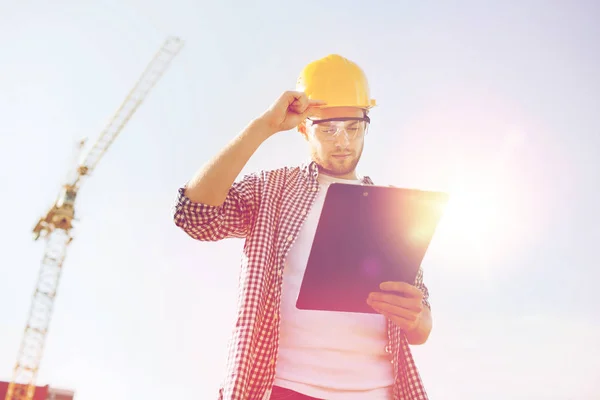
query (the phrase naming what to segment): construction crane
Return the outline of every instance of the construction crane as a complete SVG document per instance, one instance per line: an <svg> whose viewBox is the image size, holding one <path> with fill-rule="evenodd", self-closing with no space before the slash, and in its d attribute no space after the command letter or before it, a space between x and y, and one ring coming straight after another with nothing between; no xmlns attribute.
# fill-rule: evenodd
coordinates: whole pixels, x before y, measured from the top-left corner
<svg viewBox="0 0 600 400"><path fill-rule="evenodd" d="M168 37L147 67L120 107L82 160L70 174L62 188L55 203L51 207L45 216L41 217L33 229L34 240L41 238L46 239L46 246L25 329L12 378L4 400L32 400L35 392L37 376L43 353L56 295L67 249L73 238L71 232L75 218L75 201L82 182L92 174L103 156L151 90L166 70L183 45L183 41L176 37ZM79 148L82 149L86 141L82 141Z"/></svg>

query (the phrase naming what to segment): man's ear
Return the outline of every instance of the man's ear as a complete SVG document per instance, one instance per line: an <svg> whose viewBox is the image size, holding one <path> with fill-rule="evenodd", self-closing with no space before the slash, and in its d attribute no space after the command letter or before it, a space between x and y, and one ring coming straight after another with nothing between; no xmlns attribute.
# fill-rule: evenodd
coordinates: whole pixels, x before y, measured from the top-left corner
<svg viewBox="0 0 600 400"><path fill-rule="evenodd" d="M309 139L307 138L306 125L306 124L303 120L297 127L298 132L300 132L305 139Z"/></svg>

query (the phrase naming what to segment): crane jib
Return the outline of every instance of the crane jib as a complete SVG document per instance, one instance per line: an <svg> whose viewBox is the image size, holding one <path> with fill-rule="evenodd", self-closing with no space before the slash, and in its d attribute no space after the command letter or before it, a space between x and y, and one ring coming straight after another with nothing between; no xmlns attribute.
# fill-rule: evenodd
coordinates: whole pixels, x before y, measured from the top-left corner
<svg viewBox="0 0 600 400"><path fill-rule="evenodd" d="M64 184L56 201L45 215L39 219L33 230L35 240L41 237L46 240L46 246L24 333L22 339L11 381L8 386L5 400L33 400L36 388L36 379L53 310L54 300L58 288L64 260L68 246L72 240L71 232L72 222L75 218L75 200L83 178L90 175L106 152L151 90L162 76L173 59L183 47L184 42L179 37L168 37L159 49L125 99L78 166L72 172L73 177Z"/></svg>

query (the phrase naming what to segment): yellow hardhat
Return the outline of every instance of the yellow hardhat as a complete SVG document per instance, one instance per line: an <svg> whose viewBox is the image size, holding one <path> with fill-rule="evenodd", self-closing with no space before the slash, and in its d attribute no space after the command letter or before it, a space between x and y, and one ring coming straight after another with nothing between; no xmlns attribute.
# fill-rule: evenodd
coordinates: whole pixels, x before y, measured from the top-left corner
<svg viewBox="0 0 600 400"><path fill-rule="evenodd" d="M325 57L310 63L304 67L297 80L296 90L305 92L309 99L321 100L327 103L324 107L356 107L370 109L376 105L375 99L371 99L367 78L362 69L355 63L337 54L331 54Z"/></svg>

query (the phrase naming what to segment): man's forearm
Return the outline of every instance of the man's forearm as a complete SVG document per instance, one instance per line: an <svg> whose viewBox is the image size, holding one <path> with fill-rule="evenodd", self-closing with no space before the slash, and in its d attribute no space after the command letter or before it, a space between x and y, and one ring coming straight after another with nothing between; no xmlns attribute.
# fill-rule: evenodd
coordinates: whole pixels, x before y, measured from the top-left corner
<svg viewBox="0 0 600 400"><path fill-rule="evenodd" d="M411 331L405 333L408 340L409 344L415 345L424 344L427 340L429 336L432 329L432 318L430 309L428 307L424 307L423 311L420 318L419 322L416 328Z"/></svg>
<svg viewBox="0 0 600 400"><path fill-rule="evenodd" d="M212 159L201 168L187 184L185 194L193 202L202 203L213 206L221 205L225 200L231 186L251 157L259 147L271 134L259 118L251 122L247 127L230 142Z"/></svg>

